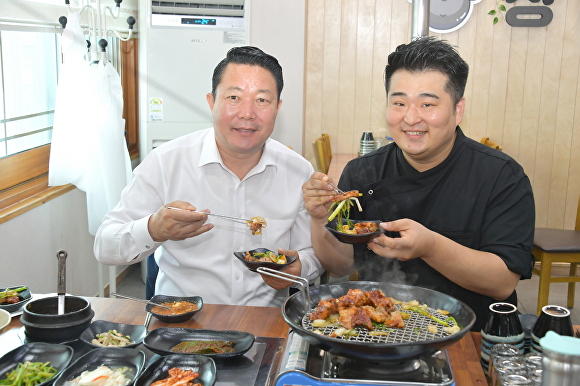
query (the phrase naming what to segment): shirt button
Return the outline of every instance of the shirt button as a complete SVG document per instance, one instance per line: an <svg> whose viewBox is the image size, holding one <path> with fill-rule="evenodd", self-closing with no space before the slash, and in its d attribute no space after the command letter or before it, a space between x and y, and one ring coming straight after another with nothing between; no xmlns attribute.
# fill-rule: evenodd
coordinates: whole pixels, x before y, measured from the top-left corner
<svg viewBox="0 0 580 386"><path fill-rule="evenodd" d="M146 245L146 248L148 249L152 248L148 245Z"/></svg>
<svg viewBox="0 0 580 386"><path fill-rule="evenodd" d="M240 280L240 276L236 276L235 279L239 281Z"/></svg>

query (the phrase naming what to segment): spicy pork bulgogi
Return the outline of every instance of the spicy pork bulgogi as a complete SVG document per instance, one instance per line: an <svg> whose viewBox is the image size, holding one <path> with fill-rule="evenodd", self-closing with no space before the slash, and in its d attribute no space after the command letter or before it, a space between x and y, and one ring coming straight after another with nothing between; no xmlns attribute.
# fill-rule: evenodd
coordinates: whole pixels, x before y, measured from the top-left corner
<svg viewBox="0 0 580 386"><path fill-rule="evenodd" d="M358 197L361 195L360 194L358 190L351 190L353 191L349 191L342 194L339 194L332 196L332 202L337 202L345 200L351 198Z"/></svg>
<svg viewBox="0 0 580 386"><path fill-rule="evenodd" d="M267 224L266 220L262 217L253 217L252 216L251 221L247 221L247 224L250 228L252 235L261 235L262 233L262 228L266 228Z"/></svg>
<svg viewBox="0 0 580 386"><path fill-rule="evenodd" d="M394 304L392 298L387 297L381 290L363 291L359 289L349 289L347 294L337 299L331 298L320 300L317 307L309 316L309 320L325 319L334 314L339 314L339 323L345 328L352 329L356 326L361 326L373 331L372 321L379 323L383 323L388 327L393 327L404 328L405 324L402 315L398 310L394 309Z"/></svg>

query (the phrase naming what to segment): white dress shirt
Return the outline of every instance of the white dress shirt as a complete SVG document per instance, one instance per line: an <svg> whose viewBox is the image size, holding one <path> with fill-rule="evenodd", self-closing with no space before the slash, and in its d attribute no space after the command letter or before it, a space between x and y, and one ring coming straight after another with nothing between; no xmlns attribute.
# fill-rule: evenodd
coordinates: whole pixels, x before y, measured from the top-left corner
<svg viewBox="0 0 580 386"><path fill-rule="evenodd" d="M298 251L302 265L301 276L312 282L324 271L313 252L310 235L309 216L305 210L301 188L314 171L311 164L300 155L275 140L267 139L260 162L241 180L223 164L215 142L214 129L210 128L178 138L154 149L134 171L134 178L122 193L120 202L105 218L96 235L94 253L99 262L110 265L125 265L140 262L153 252L160 269L156 284L155 294L201 296L206 303L280 307L288 295L288 288L276 291L266 284L258 273L250 271L233 255L233 251L245 251L261 247L275 251L279 248ZM210 216L207 222L215 225L213 229L201 235L181 241L154 242L148 231L148 217L164 205L176 200L189 202L199 210L208 209L213 213L246 218L260 216L266 219L267 227L262 229L262 235L253 235L246 224L232 222Z"/></svg>

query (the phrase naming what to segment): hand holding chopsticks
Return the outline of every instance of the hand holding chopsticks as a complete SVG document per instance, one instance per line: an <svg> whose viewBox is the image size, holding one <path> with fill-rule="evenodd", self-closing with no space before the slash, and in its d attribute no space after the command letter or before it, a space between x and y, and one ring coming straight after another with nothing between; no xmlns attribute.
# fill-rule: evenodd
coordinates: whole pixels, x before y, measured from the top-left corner
<svg viewBox="0 0 580 386"><path fill-rule="evenodd" d="M202 212L197 211L188 209L184 209L171 206L164 206L168 209L189 211L190 212L212 216L224 219L228 221L245 223L251 230L253 235L262 234L261 229L267 226L266 220L262 217L253 217L250 219L245 219L245 218L229 216L218 214Z"/></svg>
<svg viewBox="0 0 580 386"><path fill-rule="evenodd" d="M187 209L179 208L171 206L165 206L167 209L182 210L205 215L218 217L221 218L225 219L229 221L246 223L250 223L254 220L241 218L239 217L227 216L219 214L209 213L203 212Z"/></svg>

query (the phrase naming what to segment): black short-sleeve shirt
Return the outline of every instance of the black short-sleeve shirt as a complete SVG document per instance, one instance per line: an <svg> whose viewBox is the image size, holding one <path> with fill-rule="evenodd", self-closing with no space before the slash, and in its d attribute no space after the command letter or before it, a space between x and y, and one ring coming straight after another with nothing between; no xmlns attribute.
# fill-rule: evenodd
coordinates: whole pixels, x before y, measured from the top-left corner
<svg viewBox="0 0 580 386"><path fill-rule="evenodd" d="M531 185L521 166L508 155L466 137L458 126L455 144L449 156L442 163L427 171L419 172L408 163L395 143L390 144L364 156L354 159L347 164L340 178L339 187L344 190L359 190L363 195L359 199L364 211L351 210L351 218L357 219L391 221L404 218L415 220L431 230L469 248L494 253L503 259L509 269L527 279L531 277L534 258L531 254L535 222L535 208ZM474 310L478 319L471 330L480 330L487 319L489 305L497 301L461 287L448 279L419 258L404 262L394 259L383 258L373 253L364 245L355 245L355 264L362 280L391 282L426 287L452 296L464 302ZM515 292L504 301L517 305L517 296Z"/></svg>

